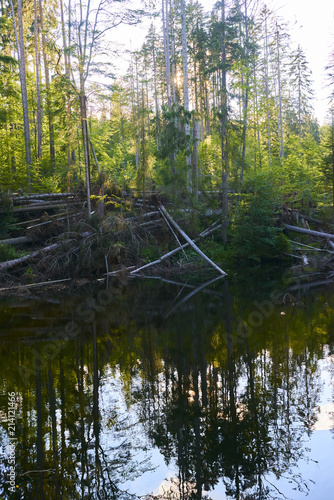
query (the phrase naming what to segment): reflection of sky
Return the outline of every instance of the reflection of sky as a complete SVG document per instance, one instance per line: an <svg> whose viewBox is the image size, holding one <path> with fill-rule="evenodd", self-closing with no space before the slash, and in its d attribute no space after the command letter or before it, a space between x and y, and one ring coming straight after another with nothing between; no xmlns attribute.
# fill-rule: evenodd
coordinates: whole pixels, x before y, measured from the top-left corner
<svg viewBox="0 0 334 500"><path fill-rule="evenodd" d="M309 460L302 459L298 464L298 468L292 470L293 473L298 474L309 486L308 500L329 500L333 498L334 479L333 475L334 465L334 440L330 429L334 428L333 377L330 370L334 365L334 357L327 356L324 360L319 360L319 370L321 370L321 384L322 390L319 396L319 411L313 431L309 439L305 435L302 445L308 449ZM157 495L163 495L171 489L177 491L172 485L177 476L177 471L174 464L167 466L162 455L157 448L149 450L150 462L156 467L154 471L147 472L133 481L128 481L122 485L124 489L139 496L150 494ZM297 484L289 482L289 477L281 478L278 482L274 475L268 475L263 485L270 487L270 483L277 487L283 496L272 488L273 498L284 498L283 495L290 499L295 500L306 498L306 490L300 492L294 488ZM221 479L214 489L204 493L212 500L226 500L225 487ZM139 423L136 432L145 432Z"/></svg>

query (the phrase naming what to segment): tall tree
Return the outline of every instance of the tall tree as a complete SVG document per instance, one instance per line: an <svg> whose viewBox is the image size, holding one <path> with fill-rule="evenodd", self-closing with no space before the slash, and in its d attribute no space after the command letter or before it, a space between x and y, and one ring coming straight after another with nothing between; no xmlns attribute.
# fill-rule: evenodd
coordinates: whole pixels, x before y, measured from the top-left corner
<svg viewBox="0 0 334 500"><path fill-rule="evenodd" d="M221 5L221 150L222 172L222 226L221 233L224 245L227 241L228 219L228 163L227 140L228 114L227 99L227 68L226 45L226 15L225 0L221 0Z"/></svg>
<svg viewBox="0 0 334 500"><path fill-rule="evenodd" d="M38 5L37 0L34 0L34 25L35 59L35 66L36 88L36 102L37 106L36 111L37 138L37 156L38 162L41 169L42 151L42 112L41 101L40 78L40 63L39 40L39 30L38 9Z"/></svg>
<svg viewBox="0 0 334 500"><path fill-rule="evenodd" d="M49 140L50 158L50 171L52 175L55 170L55 149L54 128L52 111L51 94L50 79L49 60L48 62L46 43L47 45L44 27L44 14L43 9L42 0L39 0L39 7L40 21L42 44L42 48L44 71L45 78L46 98L46 108L48 119Z"/></svg>
<svg viewBox="0 0 334 500"><path fill-rule="evenodd" d="M23 16L21 0L17 0L18 15L19 35L17 32L13 0L11 0L12 15L17 48L18 58L20 65L20 72L19 70L21 89L23 114L25 146L27 170L27 178L28 190L31 185L31 167L32 163L31 152L31 145L28 102L26 73L25 52L25 43L23 27Z"/></svg>
<svg viewBox="0 0 334 500"><path fill-rule="evenodd" d="M186 12L185 0L181 0L181 13L182 35L182 51L183 73L184 106L185 114L185 130L186 152L186 161L187 183L187 188L189 192L192 192L192 175L191 166L190 141L190 126L189 103L189 95L188 72L187 40Z"/></svg>

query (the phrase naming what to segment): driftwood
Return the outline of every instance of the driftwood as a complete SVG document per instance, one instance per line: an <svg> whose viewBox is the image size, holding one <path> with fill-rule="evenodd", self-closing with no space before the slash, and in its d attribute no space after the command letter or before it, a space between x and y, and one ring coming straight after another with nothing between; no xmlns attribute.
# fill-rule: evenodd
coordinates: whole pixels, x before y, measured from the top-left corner
<svg viewBox="0 0 334 500"><path fill-rule="evenodd" d="M286 224L283 224L285 228L291 231L309 235L310 236L312 236L334 240L334 236L333 234L316 231L302 228Z"/></svg>
<svg viewBox="0 0 334 500"><path fill-rule="evenodd" d="M190 245L189 243L186 243L182 245L165 254L158 259L147 264L130 272L130 274L136 274L141 271L147 268L160 263L164 260L170 257L176 253L182 250ZM212 233L221 227L221 225L219 225L209 230L204 231L193 241L196 241Z"/></svg>
<svg viewBox="0 0 334 500"><path fill-rule="evenodd" d="M167 211L164 207L165 206L161 205L160 208L161 211L169 221L175 228L183 237L196 252L207 262L221 274L224 276L227 275L227 274L199 249L197 246L187 235L174 220Z"/></svg>

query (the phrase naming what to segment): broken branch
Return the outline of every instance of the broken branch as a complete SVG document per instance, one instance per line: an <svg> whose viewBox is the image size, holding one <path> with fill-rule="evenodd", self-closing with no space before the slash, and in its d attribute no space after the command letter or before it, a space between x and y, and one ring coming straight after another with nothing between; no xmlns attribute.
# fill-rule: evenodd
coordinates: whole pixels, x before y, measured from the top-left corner
<svg viewBox="0 0 334 500"><path fill-rule="evenodd" d="M160 208L161 211L175 228L183 237L196 252L207 262L221 274L224 276L227 274L199 249L197 246L189 237L180 227L174 220L167 211L164 207L165 206L161 205Z"/></svg>

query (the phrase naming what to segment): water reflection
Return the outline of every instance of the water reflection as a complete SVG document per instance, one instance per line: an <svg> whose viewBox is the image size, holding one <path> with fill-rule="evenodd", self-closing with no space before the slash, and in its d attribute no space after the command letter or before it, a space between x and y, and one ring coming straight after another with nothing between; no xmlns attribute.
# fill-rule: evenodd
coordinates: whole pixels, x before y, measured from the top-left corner
<svg viewBox="0 0 334 500"><path fill-rule="evenodd" d="M118 282L110 283L111 295L92 286L71 290L71 300L64 293L4 300L1 304L1 412L8 417L8 393L18 394L16 425L16 492L9 491L7 454L10 437L6 420L2 421L1 436L3 457L0 493L7 498L44 499L211 499L216 491L232 499L253 499L282 498L280 483L287 477L295 489L306 493L313 483L302 474L302 463L312 458L307 441L317 424L321 391L321 364L325 354L330 361L333 348L333 299L326 293L301 297L293 303L269 305L270 289L251 294L251 300L223 280L197 292L191 287L151 280L135 282L128 286ZM157 459L158 451L170 472L168 481L158 480ZM263 307L261 322L255 311L261 311L255 302Z"/></svg>

